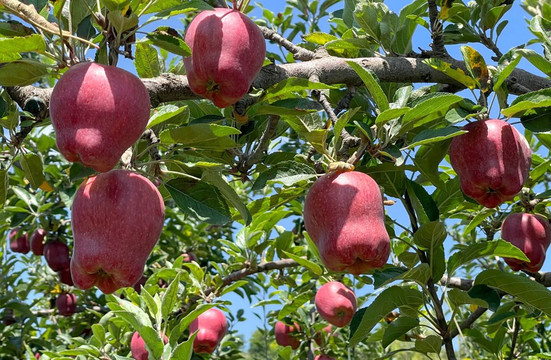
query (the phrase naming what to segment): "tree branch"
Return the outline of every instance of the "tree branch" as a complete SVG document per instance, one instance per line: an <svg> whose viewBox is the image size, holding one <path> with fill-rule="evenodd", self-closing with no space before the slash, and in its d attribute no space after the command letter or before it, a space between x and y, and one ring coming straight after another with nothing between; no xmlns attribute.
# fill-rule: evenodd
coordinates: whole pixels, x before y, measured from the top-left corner
<svg viewBox="0 0 551 360"><path fill-rule="evenodd" d="M264 153L267 149L270 143L271 139L275 133L280 117L276 115L272 115L268 117L268 121L265 130L261 136L256 147L252 153L248 156L244 156L240 163L239 170L243 173L247 173L250 168L259 161Z"/></svg>
<svg viewBox="0 0 551 360"><path fill-rule="evenodd" d="M328 84L343 84L349 86L361 86L362 82L359 76L346 62L348 60L353 61L368 69L373 71L380 81L387 82L437 83L455 85L460 90L463 86L448 76L422 63L422 59L397 57L381 58L376 57L351 59L332 57L325 57L306 62L302 62L279 65L269 65L264 67L253 83L253 87L266 89L281 81L293 77L310 79L313 73L319 74L319 81ZM199 97L190 90L186 75L162 74L161 76L142 80L149 92L151 104L154 108L161 103L182 100L199 99ZM530 91L540 90L546 88L551 88L551 80L533 74L521 69L515 69L506 81L511 94L520 95ZM47 104L51 93L51 89L41 89L31 86L11 88L10 93L15 95L14 99L19 105L23 104L27 96L40 96ZM453 65L467 71L463 62L451 60Z"/></svg>
<svg viewBox="0 0 551 360"><path fill-rule="evenodd" d="M429 18L430 18L431 36L433 43L431 44L433 55L440 57L445 57L449 56L444 46L443 33L443 25L439 18L439 14L436 2L436 0L428 0Z"/></svg>
<svg viewBox="0 0 551 360"><path fill-rule="evenodd" d="M312 60L315 56L314 52L301 47L294 44L276 32L264 26L259 27L263 34L265 38L278 44L282 46L290 52L292 53L295 60L306 61Z"/></svg>
<svg viewBox="0 0 551 360"><path fill-rule="evenodd" d="M488 309L482 307L478 307L475 311L470 314L467 319L466 319L459 325L459 329L457 328L453 329L450 334L450 335L452 339L456 337L460 332L460 330L463 330L471 327L472 324L485 313Z"/></svg>

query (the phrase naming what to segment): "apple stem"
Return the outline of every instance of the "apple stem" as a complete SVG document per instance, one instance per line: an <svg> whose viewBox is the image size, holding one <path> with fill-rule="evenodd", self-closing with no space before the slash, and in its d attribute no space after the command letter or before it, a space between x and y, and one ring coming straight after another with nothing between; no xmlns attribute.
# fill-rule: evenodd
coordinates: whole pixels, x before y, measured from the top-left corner
<svg viewBox="0 0 551 360"><path fill-rule="evenodd" d="M239 12L239 9L237 5L237 4L239 0L234 0L232 1L233 3L233 10L238 10Z"/></svg>

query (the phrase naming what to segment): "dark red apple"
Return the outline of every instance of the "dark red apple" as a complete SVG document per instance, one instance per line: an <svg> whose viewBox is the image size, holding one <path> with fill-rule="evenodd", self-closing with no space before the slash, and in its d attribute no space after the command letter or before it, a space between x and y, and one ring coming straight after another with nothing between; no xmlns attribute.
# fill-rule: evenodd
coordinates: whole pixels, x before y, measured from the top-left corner
<svg viewBox="0 0 551 360"><path fill-rule="evenodd" d="M44 247L44 256L49 266L52 270L56 272L68 269L70 266L70 259L69 248L63 241L57 240L49 241Z"/></svg>
<svg viewBox="0 0 551 360"><path fill-rule="evenodd" d="M216 348L226 333L228 328L228 324L224 313L220 310L216 308L211 308L200 315L190 324L189 329L190 334L192 334L196 331L199 330L194 340L193 347L195 353L213 353Z"/></svg>
<svg viewBox="0 0 551 360"><path fill-rule="evenodd" d="M187 263L194 262L192 261L198 262L198 259L194 252L185 252L182 255L181 254L182 258L183 263Z"/></svg>
<svg viewBox="0 0 551 360"><path fill-rule="evenodd" d="M150 110L150 103L148 91L138 77L125 70L110 66L87 62L74 65L62 76L53 89L50 101L50 117L55 130L57 146L66 159L72 162L79 162L100 172L107 172L115 166L124 152L139 139L148 122Z"/></svg>
<svg viewBox="0 0 551 360"><path fill-rule="evenodd" d="M315 303L317 311L324 320L337 327L344 327L350 323L357 309L357 300L354 292L348 287L340 282L334 281L325 284L318 290L315 296Z"/></svg>
<svg viewBox="0 0 551 360"><path fill-rule="evenodd" d="M332 271L342 271L357 275L383 266L388 259L390 252L390 239L385 227L383 201L380 189L377 184L369 175L356 171L347 172L332 172L322 176L314 182L307 195L304 207L304 219L305 227L313 241L318 248L323 264Z"/></svg>
<svg viewBox="0 0 551 360"><path fill-rule="evenodd" d="M12 308L6 308L3 313L2 316L2 322L4 326L8 326L13 324L16 323L16 319L14 315L14 312Z"/></svg>
<svg viewBox="0 0 551 360"><path fill-rule="evenodd" d="M449 152L450 162L460 179L461 188L465 195L469 196L485 207L494 208L511 199L520 191L528 175L531 163L531 150L525 138L512 126L503 120L495 119L471 122L463 128L467 133L454 137L451 143Z"/></svg>
<svg viewBox="0 0 551 360"><path fill-rule="evenodd" d="M146 277L142 275L142 276L133 286L134 290L139 294L141 293L141 287L145 285L147 280L147 278Z"/></svg>
<svg viewBox="0 0 551 360"><path fill-rule="evenodd" d="M130 346L131 350L132 356L135 360L149 360L149 354L146 348L145 343L143 339L136 330L132 337ZM168 339L166 335L162 333L163 339L165 344L168 343Z"/></svg>
<svg viewBox="0 0 551 360"><path fill-rule="evenodd" d="M74 283L72 279L70 268L68 268L58 272L59 279L61 283L71 286L74 286Z"/></svg>
<svg viewBox="0 0 551 360"><path fill-rule="evenodd" d="M30 239L30 246L33 253L34 254L38 256L43 254L45 245L44 243L44 239L46 235L46 231L43 229L37 229L32 235Z"/></svg>
<svg viewBox="0 0 551 360"><path fill-rule="evenodd" d="M293 325L288 325L280 321L277 321L275 327L274 331L277 344L281 346L290 346L293 350L298 348L300 345L300 340L296 337L300 330L300 326L296 323Z"/></svg>
<svg viewBox="0 0 551 360"><path fill-rule="evenodd" d="M96 286L107 295L123 287L133 286L141 278L146 261L159 238L164 222L164 205L162 196L154 185L146 178L136 173L126 170L112 170L112 171L88 178L80 186L74 198L72 212L72 225L74 240L73 256L71 260L71 271L73 280L76 286L85 290Z"/></svg>
<svg viewBox="0 0 551 360"><path fill-rule="evenodd" d="M77 299L75 295L71 293L65 293L59 295L56 300L56 306L60 315L66 316L70 316L74 314L76 310L77 303Z"/></svg>
<svg viewBox="0 0 551 360"><path fill-rule="evenodd" d="M195 93L205 98L212 100L217 107L224 108L230 106L238 101L248 92L253 81L261 69L265 58L266 48L264 37L258 26L244 14L235 10L223 8L217 8L199 13L190 24L185 35L185 41L192 51L191 57L184 58L184 63L190 88Z"/></svg>
<svg viewBox="0 0 551 360"><path fill-rule="evenodd" d="M523 213L514 213L507 216L502 224L501 233L503 240L509 242L523 251L530 261L529 264L520 260L511 258L503 258L513 271L524 270L535 272L539 271L543 265L546 257L546 252L551 243L551 231L548 219L539 215Z"/></svg>
<svg viewBox="0 0 551 360"><path fill-rule="evenodd" d="M16 228L11 230L8 237L9 239L10 251L14 252L26 254L29 252L30 248L28 238L28 234L22 234L18 237L17 235L21 228Z"/></svg>

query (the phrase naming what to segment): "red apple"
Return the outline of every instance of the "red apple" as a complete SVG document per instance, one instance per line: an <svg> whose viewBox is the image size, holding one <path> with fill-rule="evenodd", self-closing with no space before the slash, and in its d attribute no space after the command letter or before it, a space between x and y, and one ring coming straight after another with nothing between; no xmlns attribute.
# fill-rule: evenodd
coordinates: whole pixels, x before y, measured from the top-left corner
<svg viewBox="0 0 551 360"><path fill-rule="evenodd" d="M292 350L297 349L300 345L300 341L296 336L300 331L300 326L296 323L293 325L288 325L280 321L277 321L275 327L275 336L277 344L281 346L291 346Z"/></svg>
<svg viewBox="0 0 551 360"><path fill-rule="evenodd" d="M190 324L189 329L190 334L192 334L196 331L199 330L194 340L193 347L194 352L199 353L213 353L219 343L227 332L228 326L226 318L223 312L216 308L210 308L210 309L201 314Z"/></svg>
<svg viewBox="0 0 551 360"><path fill-rule="evenodd" d="M146 348L145 343L143 339L136 330L132 337L130 346L131 350L132 356L135 360L149 360L149 354ZM164 343L168 343L168 339L166 335L162 333L163 337Z"/></svg>
<svg viewBox="0 0 551 360"><path fill-rule="evenodd" d="M44 256L49 266L52 270L57 272L68 269L70 266L70 260L69 249L67 245L63 242L57 239L49 242L44 246Z"/></svg>
<svg viewBox="0 0 551 360"><path fill-rule="evenodd" d="M380 189L377 184L369 175L356 171L347 172L331 172L321 177L314 182L307 195L304 207L304 217L305 227L313 241L318 248L323 264L332 271L342 271L357 275L383 266L388 259L390 252L390 239L385 227L383 201Z"/></svg>
<svg viewBox="0 0 551 360"><path fill-rule="evenodd" d="M134 290L139 294L141 293L141 287L145 285L147 280L147 278L146 277L142 275L142 276L133 286Z"/></svg>
<svg viewBox="0 0 551 360"><path fill-rule="evenodd" d="M124 152L139 139L148 122L150 110L150 103L148 91L138 77L125 70L110 66L87 62L72 66L60 79L55 86L50 98L50 117L55 130L57 146L66 159L72 162L79 162L100 172L107 172L115 166Z"/></svg>
<svg viewBox="0 0 551 360"><path fill-rule="evenodd" d="M354 292L341 282L333 281L325 284L318 290L315 296L315 302L316 308L321 317L333 325L339 327L344 327L350 323L357 309L357 300Z"/></svg>
<svg viewBox="0 0 551 360"><path fill-rule="evenodd" d="M28 240L28 234L22 234L18 237L17 235L21 228L16 228L11 230L8 237L9 239L10 251L14 252L26 254L29 252L30 248Z"/></svg>
<svg viewBox="0 0 551 360"><path fill-rule="evenodd" d="M144 266L162 231L164 220L164 205L162 196L154 185L146 178L136 173L126 170L112 170L112 171L88 178L80 186L74 198L72 212L72 225L74 240L73 256L71 262L71 271L73 280L76 286L85 290L95 286L107 294L123 287L133 286L142 276Z"/></svg>
<svg viewBox="0 0 551 360"><path fill-rule="evenodd" d="M14 316L14 312L12 308L6 308L3 313L2 318L2 322L4 326L8 326L13 324L16 323L16 319Z"/></svg>
<svg viewBox="0 0 551 360"><path fill-rule="evenodd" d="M72 279L70 268L68 268L57 272L61 283L71 286L74 286L74 283Z"/></svg>
<svg viewBox="0 0 551 360"><path fill-rule="evenodd" d="M471 122L463 128L467 133L454 137L451 143L449 154L451 165L460 178L461 188L466 195L472 198L482 205L489 208L497 207L506 201L511 200L521 189L528 175L531 163L531 150L525 138L512 126L503 120L495 119Z"/></svg>
<svg viewBox="0 0 551 360"><path fill-rule="evenodd" d="M322 342L325 335L323 334L331 334L332 330L332 326L331 325L327 325L327 326L321 329L321 331L317 331L314 337L314 341L320 346L322 345ZM331 335L334 337L338 336L337 335L335 332Z"/></svg>
<svg viewBox="0 0 551 360"><path fill-rule="evenodd" d="M315 360L335 360L334 358L329 356L325 354L321 354L317 355L314 359Z"/></svg>
<svg viewBox="0 0 551 360"><path fill-rule="evenodd" d="M205 98L212 100L217 107L224 108L230 106L238 101L248 92L253 81L261 69L265 58L266 48L264 37L258 26L244 14L235 10L222 8L200 12L190 24L185 35L185 41L192 51L191 57L184 58L184 63L190 88L195 93Z"/></svg>
<svg viewBox="0 0 551 360"><path fill-rule="evenodd" d="M75 295L71 293L64 293L66 294L61 294L57 297L56 302L56 306L60 315L66 316L70 316L74 314L76 309L77 303L77 299Z"/></svg>
<svg viewBox="0 0 551 360"><path fill-rule="evenodd" d="M539 215L523 213L514 213L507 216L502 224L501 233L503 240L509 242L523 251L530 261L529 264L520 260L511 258L503 258L513 271L524 270L535 272L539 271L542 267L546 257L546 252L551 243L551 230L548 220Z"/></svg>
<svg viewBox="0 0 551 360"><path fill-rule="evenodd" d="M183 263L187 263L194 262L192 261L198 262L198 259L194 252L184 252L182 255L181 254Z"/></svg>
<svg viewBox="0 0 551 360"><path fill-rule="evenodd" d="M36 358L34 359L40 359L41 357L41 355L37 352L36 352L34 357Z"/></svg>
<svg viewBox="0 0 551 360"><path fill-rule="evenodd" d="M30 246L33 253L33 254L38 255L43 255L44 248L45 244L44 243L44 239L46 235L46 231L43 229L37 229L32 235L30 239Z"/></svg>

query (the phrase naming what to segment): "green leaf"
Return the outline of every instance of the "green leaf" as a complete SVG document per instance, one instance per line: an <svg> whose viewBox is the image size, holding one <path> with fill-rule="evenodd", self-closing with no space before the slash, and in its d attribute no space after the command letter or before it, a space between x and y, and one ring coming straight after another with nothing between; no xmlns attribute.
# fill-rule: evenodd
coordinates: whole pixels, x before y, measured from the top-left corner
<svg viewBox="0 0 551 360"><path fill-rule="evenodd" d="M119 316L132 326L131 327L138 331L142 328L147 327L153 328L149 317L141 308L129 301L117 298L117 303L112 302L108 302L107 305L115 314Z"/></svg>
<svg viewBox="0 0 551 360"><path fill-rule="evenodd" d="M319 32L316 32L304 35L303 36L303 40L317 45L324 45L328 42L339 39L335 36L330 34Z"/></svg>
<svg viewBox="0 0 551 360"><path fill-rule="evenodd" d="M548 76L551 76L551 62L547 59L533 50L529 49L516 49L514 53L522 55L525 58L533 65Z"/></svg>
<svg viewBox="0 0 551 360"><path fill-rule="evenodd" d="M320 276L323 272L322 268L318 265L309 260L286 251L283 251L284 254L309 270L312 271L315 275Z"/></svg>
<svg viewBox="0 0 551 360"><path fill-rule="evenodd" d="M505 82L505 81L517 66L521 59L514 51L513 53L509 52L500 59L497 71L494 75L493 79L494 83L493 86L494 90L499 90Z"/></svg>
<svg viewBox="0 0 551 360"><path fill-rule="evenodd" d="M312 117L304 116L296 116L294 117L284 117L283 119L299 136L305 140L316 149L319 153L323 154L327 154L326 147L326 141L329 131L329 129L317 127L312 123L307 120L312 120ZM312 115L317 115L315 114L309 114Z"/></svg>
<svg viewBox="0 0 551 360"><path fill-rule="evenodd" d="M296 115L303 115L314 112L320 111L322 107L319 103L310 99L300 98L288 98L276 101L270 104L266 104L265 102L261 103L254 111L248 112L249 115L255 115L277 114L281 116L285 115L289 116Z"/></svg>
<svg viewBox="0 0 551 360"><path fill-rule="evenodd" d="M392 108L385 110L378 114L378 115L375 122L377 125L383 124L389 121L400 117L404 115L412 109L408 107L403 107L401 108Z"/></svg>
<svg viewBox="0 0 551 360"><path fill-rule="evenodd" d="M445 225L441 222L437 221L433 221L422 225L414 234L414 242L420 247L424 249L430 249L442 245L447 235L446 229Z"/></svg>
<svg viewBox="0 0 551 360"><path fill-rule="evenodd" d="M460 182L459 177L454 177L446 182L433 193L433 197L436 202L440 212L440 214L445 215L449 211L455 208L464 202L464 197L460 187Z"/></svg>
<svg viewBox="0 0 551 360"><path fill-rule="evenodd" d="M107 18L110 24L115 30L118 33L122 33L131 30L136 29L139 23L138 17L135 13L125 14L119 11L112 11L107 13Z"/></svg>
<svg viewBox="0 0 551 360"><path fill-rule="evenodd" d="M204 182L190 182L183 178L179 178L168 181L165 185L178 207L186 214L194 217L199 220L212 224L223 225L231 221L231 215L227 204L219 192L217 188Z"/></svg>
<svg viewBox="0 0 551 360"><path fill-rule="evenodd" d="M477 87L477 82L472 77L468 75L461 69L452 67L452 65L440 59L436 58L431 58L423 60L423 64L424 63L432 68L441 72L460 83L466 87L472 90Z"/></svg>
<svg viewBox="0 0 551 360"><path fill-rule="evenodd" d="M294 294L291 298L292 299L290 303L286 303L283 307L278 314L278 320L282 320L286 317L292 314L297 314L299 308L312 299L312 295L310 291L306 291L308 292L298 294Z"/></svg>
<svg viewBox="0 0 551 360"><path fill-rule="evenodd" d="M462 250L455 253L448 259L448 273L451 274L462 265L470 263L478 258L495 256L513 258L528 262L530 261L520 249L508 242L501 240L497 240L495 241L489 241L470 245Z"/></svg>
<svg viewBox="0 0 551 360"><path fill-rule="evenodd" d="M488 304L488 308L494 312L498 310L501 301L501 297L496 290L488 286L483 284L478 284L475 280L475 284L468 292L469 296L476 299L480 299L484 301Z"/></svg>
<svg viewBox="0 0 551 360"><path fill-rule="evenodd" d="M407 309L417 312L418 308L423 305L423 294L417 290L394 286L385 290L377 296L373 302L369 306L358 311L355 315L350 326L350 332L349 346L354 347L369 335L376 324L390 312L396 308Z"/></svg>
<svg viewBox="0 0 551 360"><path fill-rule="evenodd" d="M32 153L26 153L20 157L20 162L26 177L29 181L32 187L36 189L40 187L44 183L45 179L43 169L43 165L41 157L39 155Z"/></svg>
<svg viewBox="0 0 551 360"><path fill-rule="evenodd" d="M446 140L426 145L421 145L415 153L414 163L423 176L438 188L440 188L444 183L440 178L438 169L441 162L447 154L451 140Z"/></svg>
<svg viewBox="0 0 551 360"><path fill-rule="evenodd" d="M485 220L487 218L495 213L495 209L492 209L484 208L474 216L474 217L464 229L463 234L463 236L466 236Z"/></svg>
<svg viewBox="0 0 551 360"><path fill-rule="evenodd" d="M383 336L382 345L385 349L389 345L394 341L404 335L409 331L419 326L419 319L405 316L400 316L389 325L386 329Z"/></svg>
<svg viewBox="0 0 551 360"><path fill-rule="evenodd" d="M461 305L467 304L471 304L476 305L480 307L488 308L488 303L481 299L473 298L469 296L467 292L457 289L447 289L447 297L453 310L455 310Z"/></svg>
<svg viewBox="0 0 551 360"><path fill-rule="evenodd" d="M272 101L286 97L287 94L308 90L333 89L337 89L337 87L330 85L325 84L318 82L313 82L303 78L297 78L291 77L272 86L266 90L266 94L264 98L265 101Z"/></svg>
<svg viewBox="0 0 551 360"><path fill-rule="evenodd" d="M151 45L145 42L137 42L135 48L135 59L134 64L136 68L136 71L140 78L151 78L159 76L162 72L162 67L159 60L159 55L156 49Z"/></svg>
<svg viewBox="0 0 551 360"><path fill-rule="evenodd" d="M371 95L371 96L381 112L389 109L389 103L387 98L374 75L368 70L367 70L357 63L353 61L347 61L347 64L359 75L363 82L366 86Z"/></svg>
<svg viewBox="0 0 551 360"><path fill-rule="evenodd" d="M439 354L441 350L442 344L442 337L435 335L429 335L423 339L416 339L415 344L415 349L420 352L425 353L434 353Z"/></svg>
<svg viewBox="0 0 551 360"><path fill-rule="evenodd" d="M1 171L0 169L0 208L4 207L7 197L7 193L8 187L7 189L8 183L8 170L6 170L2 169Z"/></svg>
<svg viewBox="0 0 551 360"><path fill-rule="evenodd" d="M268 170L261 173L256 180L252 188L253 191L262 189L269 183L277 182L282 183L286 186L290 186L300 181L308 180L316 176L315 170L308 165L294 161L284 161L275 165Z"/></svg>
<svg viewBox="0 0 551 360"><path fill-rule="evenodd" d="M406 170L410 170L410 168L403 166L397 166L391 163L382 164L367 168L365 172L372 177L378 184L380 186L384 188L384 193L393 197L400 198L405 193L407 180L405 173Z"/></svg>
<svg viewBox="0 0 551 360"><path fill-rule="evenodd" d="M247 280L240 280L235 282L234 282L230 285L224 288L220 295L222 296L226 294L230 293L237 289L242 287L248 284L250 282Z"/></svg>
<svg viewBox="0 0 551 360"><path fill-rule="evenodd" d="M91 328L94 336L98 341L99 343L103 344L105 341L105 329L101 324L95 323L97 324L92 324Z"/></svg>
<svg viewBox="0 0 551 360"><path fill-rule="evenodd" d="M427 129L422 131L414 137L409 145L404 149L410 149L416 146L428 144L441 141L452 138L465 133L468 132L457 127L453 127L448 127L436 129Z"/></svg>
<svg viewBox="0 0 551 360"><path fill-rule="evenodd" d="M439 213L438 208L433 198L427 192L424 187L414 181L407 179L407 191L410 198L413 204L414 208L420 219L423 223L429 221L437 221L439 218Z"/></svg>
<svg viewBox="0 0 551 360"><path fill-rule="evenodd" d="M197 334L198 333L194 333L185 341L177 345L174 349L170 356L170 359L175 360L190 360L193 354L193 343Z"/></svg>
<svg viewBox="0 0 551 360"><path fill-rule="evenodd" d="M33 52L43 53L46 49L46 45L43 36L39 34L34 34L28 36L18 37L0 37L0 54L16 53Z"/></svg>
<svg viewBox="0 0 551 360"><path fill-rule="evenodd" d="M168 145L177 143L185 146L216 151L222 151L236 146L235 141L229 136L240 134L239 130L233 127L214 124L203 123L199 123L166 130L160 133L161 142Z"/></svg>
<svg viewBox="0 0 551 360"><path fill-rule="evenodd" d="M477 284L484 284L496 289L503 291L515 297L515 299L540 310L551 317L551 291L541 284L534 281L524 276L507 273L497 270L490 269L484 271L477 276L475 282Z"/></svg>
<svg viewBox="0 0 551 360"><path fill-rule="evenodd" d="M252 220L252 216L247 208L244 204L242 200L236 192L233 187L231 187L223 176L220 171L209 169L204 170L201 178L217 188L227 201L232 205L238 210L246 225L250 224Z"/></svg>
<svg viewBox="0 0 551 360"><path fill-rule="evenodd" d="M521 122L524 127L529 130L533 132L546 132L551 131L551 107L541 107L533 109L527 110L521 117Z"/></svg>
<svg viewBox="0 0 551 360"><path fill-rule="evenodd" d="M101 0L107 9L114 12L118 10L118 12L120 12L128 6L129 6L132 0Z"/></svg>
<svg viewBox="0 0 551 360"><path fill-rule="evenodd" d="M541 90L530 92L519 96L512 102L510 107L501 110L502 114L507 117L519 117L529 110L536 108L551 107L551 89L544 89Z"/></svg>
<svg viewBox="0 0 551 360"><path fill-rule="evenodd" d="M379 288L384 285L396 279L401 275L409 271L405 268L401 267L397 267L391 266L393 267L386 267L382 269L376 269L373 274L374 281L373 285L375 289Z"/></svg>
<svg viewBox="0 0 551 360"><path fill-rule="evenodd" d="M146 36L154 45L166 50L174 54L182 56L187 57L191 55L191 50L184 40L179 36L177 32L167 31L167 27L162 27L157 29L153 32L146 35Z"/></svg>
<svg viewBox="0 0 551 360"><path fill-rule="evenodd" d="M405 114L401 121L403 126L401 132L405 133L414 127L439 118L444 116L451 106L463 100L463 98L457 95L449 94L445 94L435 94L428 98L423 100L415 105L412 110Z"/></svg>
<svg viewBox="0 0 551 360"><path fill-rule="evenodd" d="M163 319L167 319L177 303L179 299L178 293L178 289L180 284L180 276L179 272L172 281L167 289L163 294L161 298L161 311Z"/></svg>
<svg viewBox="0 0 551 360"><path fill-rule="evenodd" d="M0 64L0 86L24 86L33 84L49 73L47 65L37 61L28 59L21 60Z"/></svg>
<svg viewBox="0 0 551 360"><path fill-rule="evenodd" d="M189 118L188 106L183 106L179 107L175 105L171 104L166 104L168 105L163 105L155 109L153 114L150 118L147 127L147 129L173 119L178 116L179 116L183 113L185 113L181 122L186 122Z"/></svg>

